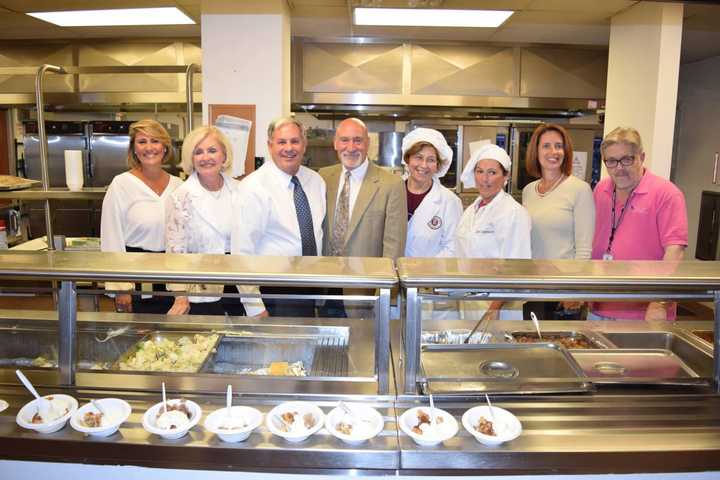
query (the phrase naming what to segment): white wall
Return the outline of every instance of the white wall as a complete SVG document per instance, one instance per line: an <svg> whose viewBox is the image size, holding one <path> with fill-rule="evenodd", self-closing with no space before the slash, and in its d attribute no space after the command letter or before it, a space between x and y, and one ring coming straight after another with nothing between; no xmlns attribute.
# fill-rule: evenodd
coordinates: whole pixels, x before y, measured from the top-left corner
<svg viewBox="0 0 720 480"><path fill-rule="evenodd" d="M658 175L669 178L671 166L682 27L683 5L679 4L645 2L637 4L611 19L611 26L606 100L605 135L618 126L630 126L636 128L642 136L646 155L646 166Z"/></svg>

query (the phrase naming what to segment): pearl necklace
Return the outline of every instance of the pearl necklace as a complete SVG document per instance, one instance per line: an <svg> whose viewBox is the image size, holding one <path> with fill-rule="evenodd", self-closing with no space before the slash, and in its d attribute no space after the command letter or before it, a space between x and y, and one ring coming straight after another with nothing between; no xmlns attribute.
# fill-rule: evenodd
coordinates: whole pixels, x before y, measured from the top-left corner
<svg viewBox="0 0 720 480"><path fill-rule="evenodd" d="M544 197L551 193L564 179L566 174L562 173L559 177L551 186L550 188L543 193L540 192L540 185L541 181L538 182L535 186L536 193L541 197Z"/></svg>

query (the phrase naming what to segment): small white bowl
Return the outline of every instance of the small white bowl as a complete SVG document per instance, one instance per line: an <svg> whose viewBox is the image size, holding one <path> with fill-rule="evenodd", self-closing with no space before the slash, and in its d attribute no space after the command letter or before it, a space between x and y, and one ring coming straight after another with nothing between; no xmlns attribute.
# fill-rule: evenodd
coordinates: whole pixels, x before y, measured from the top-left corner
<svg viewBox="0 0 720 480"><path fill-rule="evenodd" d="M321 429L324 423L324 413L319 407L312 403L308 402L297 401L295 402L286 402L279 405L272 409L266 416L266 426L272 433L281 437L290 442L301 442ZM282 431L279 427L282 423L279 417L285 412L297 412L298 416L297 420L301 426L298 430L289 432ZM308 413L312 414L314 423L311 428L304 428L303 421L303 417Z"/></svg>
<svg viewBox="0 0 720 480"><path fill-rule="evenodd" d="M90 427L85 424L83 420L86 413L90 412L97 413L97 410L92 403L88 403L79 408L72 417L70 421L71 427L78 431L92 436L105 437L111 435L117 431L121 424L127 420L132 410L130 405L125 400L114 398L106 398L95 400L105 414L101 420L102 425L97 427Z"/></svg>
<svg viewBox="0 0 720 480"><path fill-rule="evenodd" d="M513 414L505 409L493 406L492 410L495 420L493 427L496 433L496 436L486 435L476 430L475 427L479 422L481 416L488 420L492 420L489 408L487 405L473 407L465 412L462 418L462 423L465 429L481 443L487 446L497 446L501 444L512 440L518 437L522 431L522 425L518 418Z"/></svg>
<svg viewBox="0 0 720 480"><path fill-rule="evenodd" d="M245 424L244 427L229 429L220 428L227 419L227 408L222 408L215 411L206 417L204 424L205 428L212 433L216 434L223 441L232 443L246 440L250 435L262 422L262 413L255 408L244 406L232 406L231 411L231 416L242 418Z"/></svg>
<svg viewBox="0 0 720 480"><path fill-rule="evenodd" d="M157 415L163 407L163 402L156 403L144 413L142 424L144 429L150 433L158 435L165 439L171 440L181 438L192 428L198 423L202 415L202 411L198 404L190 400L184 400L191 414L188 424L183 429L166 429L157 427ZM167 400L168 405L173 405L181 401L181 399Z"/></svg>
<svg viewBox="0 0 720 480"><path fill-rule="evenodd" d="M399 424L402 431L413 439L418 445L425 446L433 446L441 443L455 436L459 428L457 422L453 416L447 412L435 407L434 412L436 419L442 418L442 423L438 423L437 427L438 431L434 434L427 433L423 434L419 434L412 431L413 427L417 426L418 422L417 412L421 410L429 415L430 411L430 406L417 407L407 410L401 415Z"/></svg>
<svg viewBox="0 0 720 480"><path fill-rule="evenodd" d="M9 404L4 400L0 399L0 413L8 408Z"/></svg>
<svg viewBox="0 0 720 480"><path fill-rule="evenodd" d="M68 395L60 394L53 394L42 397L49 400L53 398L66 404L67 412L62 416L50 422L35 424L32 423L33 416L38 412L37 405L37 399L33 400L25 405L18 413L16 417L16 421L19 426L27 429L31 429L44 434L56 432L64 427L67 422L78 408L78 403L76 399Z"/></svg>
<svg viewBox="0 0 720 480"><path fill-rule="evenodd" d="M358 445L378 435L384 429L384 420L380 413L372 407L363 404L353 403L347 403L348 407L354 415L352 420L356 426L350 435L345 434L337 430L336 426L343 420L346 415L343 409L338 406L329 412L325 419L325 428L334 436L344 442L351 445Z"/></svg>

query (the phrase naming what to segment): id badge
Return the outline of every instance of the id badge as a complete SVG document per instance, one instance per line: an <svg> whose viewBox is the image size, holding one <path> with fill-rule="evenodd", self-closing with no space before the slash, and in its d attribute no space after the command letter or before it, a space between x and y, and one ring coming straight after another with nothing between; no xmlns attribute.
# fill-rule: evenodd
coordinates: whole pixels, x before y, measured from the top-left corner
<svg viewBox="0 0 720 480"><path fill-rule="evenodd" d="M613 255L609 252L605 252L603 255L602 259L605 260L613 260Z"/></svg>

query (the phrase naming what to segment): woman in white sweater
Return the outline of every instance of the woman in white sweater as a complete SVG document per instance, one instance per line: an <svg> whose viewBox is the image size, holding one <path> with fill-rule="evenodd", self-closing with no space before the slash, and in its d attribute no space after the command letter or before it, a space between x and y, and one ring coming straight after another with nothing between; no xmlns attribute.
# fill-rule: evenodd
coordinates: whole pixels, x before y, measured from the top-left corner
<svg viewBox="0 0 720 480"><path fill-rule="evenodd" d="M565 129L557 124L540 124L533 133L526 152L526 169L529 174L540 178L526 186L522 193L522 202L531 216L533 228L531 233L532 255L533 259L589 259L591 253L595 213L591 188L586 182L572 175L573 150L571 140ZM526 318L532 310L542 319L578 319L579 302L529 302L525 304Z"/></svg>
<svg viewBox="0 0 720 480"><path fill-rule="evenodd" d="M103 200L101 222L101 251L106 252L130 252L161 253L165 252L165 204L171 193L183 183L179 178L168 174L163 168L163 164L172 162L173 156L172 140L165 128L155 120L147 119L133 123L129 129L130 139L128 151L129 171L114 177ZM165 313L172 303L172 298L167 296L141 296L119 293L115 297L116 310L120 312L151 313ZM132 291L140 286L130 283L106 282L105 287L108 291ZM165 284L153 284L152 291L165 291Z"/></svg>

